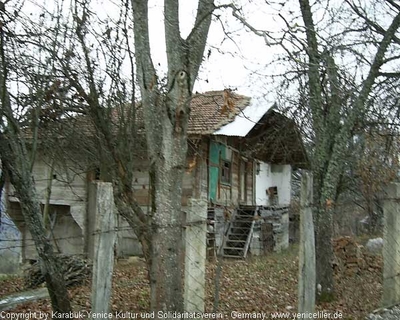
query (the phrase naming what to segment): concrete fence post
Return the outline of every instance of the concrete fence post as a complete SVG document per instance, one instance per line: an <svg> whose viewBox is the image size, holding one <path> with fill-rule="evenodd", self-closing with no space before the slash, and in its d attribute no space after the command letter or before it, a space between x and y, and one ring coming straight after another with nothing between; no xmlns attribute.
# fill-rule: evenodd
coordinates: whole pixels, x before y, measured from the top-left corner
<svg viewBox="0 0 400 320"><path fill-rule="evenodd" d="M92 293L91 300L93 313L100 313L104 314L109 312L110 304L112 280L114 261L114 245L116 237L115 227L116 223L114 212L113 189L111 183L105 182L96 182L94 195L95 209L95 214L93 230L93 264Z"/></svg>
<svg viewBox="0 0 400 320"><path fill-rule="evenodd" d="M383 297L382 302L383 306L390 306L400 302L400 205L399 201L400 197L400 183L392 183L386 187L386 198L384 202L384 231L383 254L383 261L384 265L383 270Z"/></svg>
<svg viewBox="0 0 400 320"><path fill-rule="evenodd" d="M302 173L301 186L301 192L300 227L300 237L299 260L298 304L298 313L313 313L315 309L316 272L315 248L314 229L312 211L313 194L312 190L313 186L313 178L311 173L305 171Z"/></svg>
<svg viewBox="0 0 400 320"><path fill-rule="evenodd" d="M185 236L185 272L184 305L184 310L188 312L204 312L205 282L206 245L207 229L206 223L207 217L207 201L200 199L190 199L187 210Z"/></svg>

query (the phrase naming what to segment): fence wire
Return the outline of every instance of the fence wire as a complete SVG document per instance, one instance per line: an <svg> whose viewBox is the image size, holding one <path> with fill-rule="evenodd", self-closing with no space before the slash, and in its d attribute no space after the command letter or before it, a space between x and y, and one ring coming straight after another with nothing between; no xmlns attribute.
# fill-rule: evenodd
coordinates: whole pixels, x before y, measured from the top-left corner
<svg viewBox="0 0 400 320"><path fill-rule="evenodd" d="M216 205L209 207L206 201L198 201L186 207L186 220L182 224L182 230L185 236L182 245L185 255L183 272L184 284L183 296L185 310L203 312L226 312L227 308L235 309L242 305L240 301L245 297L237 297L229 290L230 282L237 280L228 278L231 265L236 267L238 262L251 263L258 256L266 256L279 253L289 247L289 239L296 240L295 232L298 227L292 225L298 223L296 206L288 207L271 206L267 207L243 206L238 209ZM376 254L376 258L357 257L368 261L355 261L368 270L371 262L383 259L383 268L376 267L383 277L383 289L376 292L377 298L389 305L400 302L400 197L386 196L383 200L384 204L385 224L381 235L384 239L383 249L378 243L376 253L367 253L371 256ZM139 278L137 280L130 272L124 284L132 289L131 297L120 297L118 292L122 285L114 279L113 294L110 305L114 318L118 318L116 312L133 312L139 318L146 318L150 313L150 302L149 285L145 264L141 258ZM35 251L34 243L28 238L20 235L10 219L3 214L0 237L0 273L10 273L6 263L10 262L18 268L24 258L29 258L26 253ZM82 244L81 256L85 257L85 244L88 234L72 235L65 232L51 236L51 241L75 249L77 242ZM100 234L115 232L118 238L117 245L131 241L137 244L138 240L133 238L133 231L122 219L114 229L104 230ZM345 236L354 238L360 234L362 227L341 230L340 226L346 225L340 218L350 219L342 213L335 216L335 237L341 238ZM351 217L361 225L365 225L365 215L360 212ZM137 301L136 306L137 310L131 310L123 300L131 300L133 296ZM337 204L336 212L352 210L350 204ZM78 309L90 311L90 300L88 294L86 300ZM50 312L50 306L48 305L37 311ZM125 262L129 258L119 255L120 261ZM89 236L99 235L99 231L95 230ZM117 268L117 277L122 271ZM264 310L261 305L256 311ZM356 275L363 271L357 269ZM227 294L233 296L227 299Z"/></svg>

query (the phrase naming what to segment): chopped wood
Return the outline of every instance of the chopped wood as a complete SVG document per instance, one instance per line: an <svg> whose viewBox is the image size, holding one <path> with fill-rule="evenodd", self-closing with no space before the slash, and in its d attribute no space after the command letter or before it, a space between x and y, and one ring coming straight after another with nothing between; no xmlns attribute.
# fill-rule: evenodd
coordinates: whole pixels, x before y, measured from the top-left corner
<svg viewBox="0 0 400 320"><path fill-rule="evenodd" d="M357 243L356 240L348 236L342 237L333 240L333 245L335 257L334 259L333 266L336 272L343 272L347 275L352 275L359 274L363 270L369 270L380 269L382 266L382 258L378 256L373 256L366 251L363 246Z"/></svg>
<svg viewBox="0 0 400 320"><path fill-rule="evenodd" d="M92 271L92 267L88 260L81 258L83 257L75 256L58 255L58 263L60 267L64 277L65 282L67 287L72 287L78 285L82 285L86 280L90 279ZM24 270L24 281L25 287L30 288L36 288L46 281L41 269L40 262L36 261Z"/></svg>

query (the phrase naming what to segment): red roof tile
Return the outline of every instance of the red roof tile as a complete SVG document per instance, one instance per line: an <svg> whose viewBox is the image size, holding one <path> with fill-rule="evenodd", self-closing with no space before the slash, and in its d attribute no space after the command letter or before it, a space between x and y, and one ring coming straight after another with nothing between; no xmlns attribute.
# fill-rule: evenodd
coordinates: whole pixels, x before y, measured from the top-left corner
<svg viewBox="0 0 400 320"><path fill-rule="evenodd" d="M250 102L250 98L230 91L225 91L225 99L224 96L224 91L211 91L194 95L191 102L191 111L188 126L188 134L211 134L223 126L233 121L238 114L248 106Z"/></svg>

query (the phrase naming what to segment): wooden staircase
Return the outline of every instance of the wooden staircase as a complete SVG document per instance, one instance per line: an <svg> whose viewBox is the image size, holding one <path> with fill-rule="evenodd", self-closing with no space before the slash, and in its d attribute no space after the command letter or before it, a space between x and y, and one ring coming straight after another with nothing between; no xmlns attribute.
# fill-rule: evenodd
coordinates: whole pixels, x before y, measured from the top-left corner
<svg viewBox="0 0 400 320"><path fill-rule="evenodd" d="M223 257L234 258L246 258L252 237L255 220L257 213L257 206L241 206L233 217L226 234L224 238L223 244L221 248L222 252L221 253Z"/></svg>

